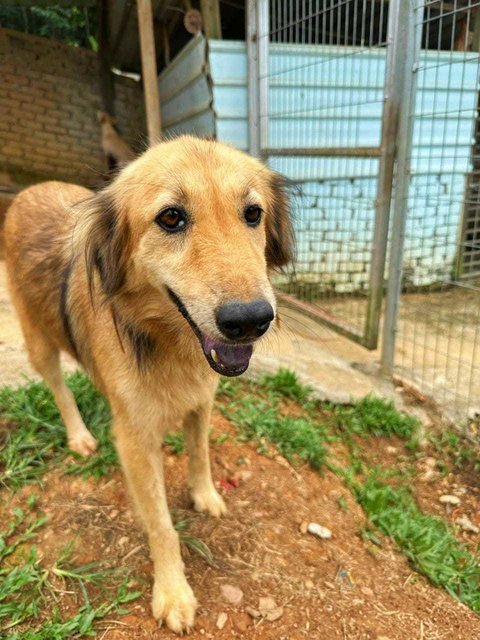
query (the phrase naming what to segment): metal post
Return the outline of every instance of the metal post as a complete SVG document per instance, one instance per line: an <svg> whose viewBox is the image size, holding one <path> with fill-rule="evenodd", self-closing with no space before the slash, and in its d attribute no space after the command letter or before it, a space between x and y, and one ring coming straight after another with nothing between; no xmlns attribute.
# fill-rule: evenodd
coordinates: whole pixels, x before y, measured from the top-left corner
<svg viewBox="0 0 480 640"><path fill-rule="evenodd" d="M395 357L395 347L402 278L402 269L411 169L411 156L417 77L422 34L422 19L425 0L405 0L407 11L405 21L408 37L408 41L403 51L398 52L404 56L406 69L403 86L399 117L397 155L396 185L394 199L392 233L391 231L389 266L381 362L382 372L390 376L393 372Z"/></svg>
<svg viewBox="0 0 480 640"><path fill-rule="evenodd" d="M248 68L248 95L249 117L249 150L251 154L258 157L262 156L262 150L267 148L268 144L268 56L269 34L269 0L248 0L247 11L247 46Z"/></svg>
<svg viewBox="0 0 480 640"><path fill-rule="evenodd" d="M389 5L387 43L387 54L385 76L384 107L383 106L379 170L375 208L376 210L369 284L369 294L366 318L364 343L367 348L373 349L377 348L383 293L386 256L395 159L396 155L399 118L405 75L409 75L404 54L409 44L408 21L409 3L402 0L391 0Z"/></svg>

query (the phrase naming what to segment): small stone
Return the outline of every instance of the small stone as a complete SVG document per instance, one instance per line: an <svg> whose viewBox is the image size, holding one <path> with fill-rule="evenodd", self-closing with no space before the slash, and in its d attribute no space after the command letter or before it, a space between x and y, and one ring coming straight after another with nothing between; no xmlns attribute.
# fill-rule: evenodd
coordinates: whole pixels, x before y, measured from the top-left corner
<svg viewBox="0 0 480 640"><path fill-rule="evenodd" d="M332 532L328 528L321 525L317 523L309 523L307 529L307 531L311 534L322 539L330 539L332 536Z"/></svg>
<svg viewBox="0 0 480 640"><path fill-rule="evenodd" d="M263 617L272 623L282 617L284 611L282 607L278 607L274 599L270 597L260 597L259 600L259 611L262 617Z"/></svg>
<svg viewBox="0 0 480 640"><path fill-rule="evenodd" d="M396 447L392 446L387 446L386 448L386 452L390 454L396 454L398 451Z"/></svg>
<svg viewBox="0 0 480 640"><path fill-rule="evenodd" d="M464 531L472 533L480 533L480 528L473 523L466 515L463 515L457 518L456 517L456 522Z"/></svg>
<svg viewBox="0 0 480 640"><path fill-rule="evenodd" d="M260 611L257 610L252 607L248 606L245 609L248 614L253 618L257 618L261 616Z"/></svg>
<svg viewBox="0 0 480 640"><path fill-rule="evenodd" d="M305 583L304 582L306 588L310 590L314 588L314 582L311 580L306 580Z"/></svg>
<svg viewBox="0 0 480 640"><path fill-rule="evenodd" d="M446 494L443 495L439 497L439 501L443 504L449 505L456 506L460 504L460 500L457 496Z"/></svg>
<svg viewBox="0 0 480 640"><path fill-rule="evenodd" d="M223 612L218 615L218 617L216 623L217 628L221 630L223 629L228 619L228 615L224 612Z"/></svg>
<svg viewBox="0 0 480 640"><path fill-rule="evenodd" d="M423 461L425 467L433 469L436 465L437 464L437 460L435 458L431 457L425 457Z"/></svg>
<svg viewBox="0 0 480 640"><path fill-rule="evenodd" d="M129 541L129 539L127 536L123 536L118 539L118 545L122 547L126 545Z"/></svg>
<svg viewBox="0 0 480 640"><path fill-rule="evenodd" d="M117 509L113 509L109 514L109 518L113 520L114 519L119 515L119 511Z"/></svg>
<svg viewBox="0 0 480 640"><path fill-rule="evenodd" d="M221 586L221 592L225 600L234 606L238 606L241 602L243 598L243 592L238 587L231 585L226 584Z"/></svg>
<svg viewBox="0 0 480 640"><path fill-rule="evenodd" d="M306 534L308 530L308 526L309 526L307 521L303 521L300 525L300 531L302 534Z"/></svg>
<svg viewBox="0 0 480 640"><path fill-rule="evenodd" d="M365 587L361 587L361 590L362 594L368 597L373 597L374 595L374 593L372 589L368 587L364 586Z"/></svg>

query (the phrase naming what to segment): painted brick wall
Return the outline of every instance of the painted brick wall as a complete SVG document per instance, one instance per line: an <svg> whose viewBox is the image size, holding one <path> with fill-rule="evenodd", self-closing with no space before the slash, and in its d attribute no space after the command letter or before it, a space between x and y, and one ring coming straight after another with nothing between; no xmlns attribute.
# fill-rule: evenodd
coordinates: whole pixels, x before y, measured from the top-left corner
<svg viewBox="0 0 480 640"><path fill-rule="evenodd" d="M55 179L71 181L89 186L97 184L106 168L100 142L100 129L96 114L101 107L96 54L92 52L66 45L57 41L0 29L0 172L7 172L17 183L28 183L45 179ZM127 78L116 76L115 82L118 125L123 137L136 149L141 149L145 135L145 128L141 84Z"/></svg>

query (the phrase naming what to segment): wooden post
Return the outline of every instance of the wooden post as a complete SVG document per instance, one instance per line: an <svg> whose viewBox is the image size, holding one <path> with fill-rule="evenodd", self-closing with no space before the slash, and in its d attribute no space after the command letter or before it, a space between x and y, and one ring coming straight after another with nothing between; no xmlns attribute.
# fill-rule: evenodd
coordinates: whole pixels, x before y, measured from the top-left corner
<svg viewBox="0 0 480 640"><path fill-rule="evenodd" d="M98 39L99 45L98 54L99 66L100 90L102 101L102 109L113 117L115 114L115 95L114 78L111 69L111 47L109 39L108 22L108 11L107 2L103 2L99 0L98 3L99 25L98 30Z"/></svg>
<svg viewBox="0 0 480 640"><path fill-rule="evenodd" d="M161 119L155 45L154 37L153 18L151 0L137 0L137 9L141 51L142 73L148 134L150 146L161 140Z"/></svg>
<svg viewBox="0 0 480 640"><path fill-rule="evenodd" d="M200 3L204 26L204 32L207 39L222 39L222 35L220 13L220 4L219 0L201 0Z"/></svg>

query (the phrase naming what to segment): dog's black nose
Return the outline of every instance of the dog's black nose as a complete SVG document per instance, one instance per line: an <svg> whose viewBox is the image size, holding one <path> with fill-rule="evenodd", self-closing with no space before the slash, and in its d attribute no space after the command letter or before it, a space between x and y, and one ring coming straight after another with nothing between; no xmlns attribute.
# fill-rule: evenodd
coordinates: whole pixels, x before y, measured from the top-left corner
<svg viewBox="0 0 480 640"><path fill-rule="evenodd" d="M217 326L224 336L231 340L238 340L258 338L266 332L271 322L274 318L274 312L272 306L265 300L256 300L250 303L245 303L237 301L224 304L217 309L216 316L216 320Z"/></svg>

